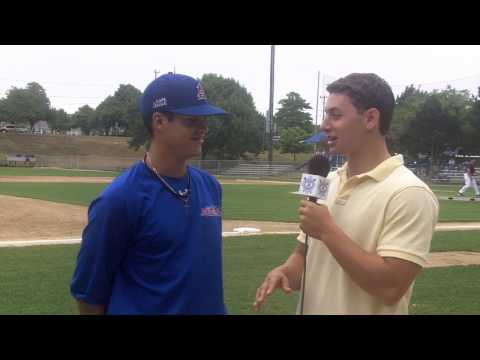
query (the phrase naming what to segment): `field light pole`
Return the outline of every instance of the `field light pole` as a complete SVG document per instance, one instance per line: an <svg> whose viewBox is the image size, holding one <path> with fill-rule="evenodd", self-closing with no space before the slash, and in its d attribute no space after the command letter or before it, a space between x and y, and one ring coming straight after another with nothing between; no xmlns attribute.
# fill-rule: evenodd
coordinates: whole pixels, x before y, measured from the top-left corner
<svg viewBox="0 0 480 360"><path fill-rule="evenodd" d="M271 53L270 76L270 93L269 106L268 117L267 124L268 122L268 127L267 131L269 132L269 148L268 161L272 163L273 155L273 107L274 85L274 69L275 49L275 45L271 45Z"/></svg>

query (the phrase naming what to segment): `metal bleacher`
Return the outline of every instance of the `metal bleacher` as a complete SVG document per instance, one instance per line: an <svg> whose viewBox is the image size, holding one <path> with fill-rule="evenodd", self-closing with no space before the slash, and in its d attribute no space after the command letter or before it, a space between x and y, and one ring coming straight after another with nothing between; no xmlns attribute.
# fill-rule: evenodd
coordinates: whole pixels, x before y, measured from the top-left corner
<svg viewBox="0 0 480 360"><path fill-rule="evenodd" d="M456 168L452 169L446 168L442 168L438 173L436 177L431 179L432 182L439 183L463 183L464 181L464 176L465 170L463 169ZM478 174L480 170L476 168L476 174Z"/></svg>

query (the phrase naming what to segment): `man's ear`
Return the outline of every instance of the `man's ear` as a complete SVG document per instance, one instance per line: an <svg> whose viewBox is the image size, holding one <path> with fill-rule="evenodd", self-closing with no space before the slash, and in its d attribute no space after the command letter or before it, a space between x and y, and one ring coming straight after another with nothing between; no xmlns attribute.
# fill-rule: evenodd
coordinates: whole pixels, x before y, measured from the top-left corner
<svg viewBox="0 0 480 360"><path fill-rule="evenodd" d="M376 129L377 128L380 132L380 112L375 108L370 108L365 111L364 115L365 119L365 125L367 130L372 131Z"/></svg>
<svg viewBox="0 0 480 360"><path fill-rule="evenodd" d="M157 131L161 131L164 129L165 125L168 121L168 118L163 114L158 112L154 112L152 115L152 132L154 133Z"/></svg>

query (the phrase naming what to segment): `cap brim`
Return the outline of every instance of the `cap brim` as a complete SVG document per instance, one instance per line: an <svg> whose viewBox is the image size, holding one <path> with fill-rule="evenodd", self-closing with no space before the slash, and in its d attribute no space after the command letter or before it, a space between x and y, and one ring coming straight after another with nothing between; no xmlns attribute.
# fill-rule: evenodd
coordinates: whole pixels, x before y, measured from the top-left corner
<svg viewBox="0 0 480 360"><path fill-rule="evenodd" d="M174 109L168 110L174 113L182 115L195 116L207 116L224 115L228 115L228 113L222 109L211 105L206 104L204 105L200 105L192 107Z"/></svg>

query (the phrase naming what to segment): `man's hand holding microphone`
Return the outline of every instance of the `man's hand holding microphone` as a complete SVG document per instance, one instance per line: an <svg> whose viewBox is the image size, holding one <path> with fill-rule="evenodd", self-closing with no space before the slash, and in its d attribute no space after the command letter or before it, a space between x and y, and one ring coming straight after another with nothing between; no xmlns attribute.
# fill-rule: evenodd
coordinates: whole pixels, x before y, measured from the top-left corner
<svg viewBox="0 0 480 360"><path fill-rule="evenodd" d="M259 311L261 306L268 295L278 288L281 288L287 294L293 291L302 289L302 282L305 278L306 262L306 258L308 250L308 235L320 238L325 231L327 231L335 225L326 206L317 204L317 200L325 200L328 192L328 181L326 178L330 169L329 160L321 155L315 155L307 162L308 170L308 174L302 174L302 178L300 183L299 190L294 194L306 196L307 200L300 200L299 216L300 220L299 226L306 235L305 244L299 244L290 256L285 263L269 272L261 285L257 290L256 297L253 307L255 311ZM303 313L303 294L302 292L301 305L301 313ZM305 284L303 284L303 291L305 288Z"/></svg>

